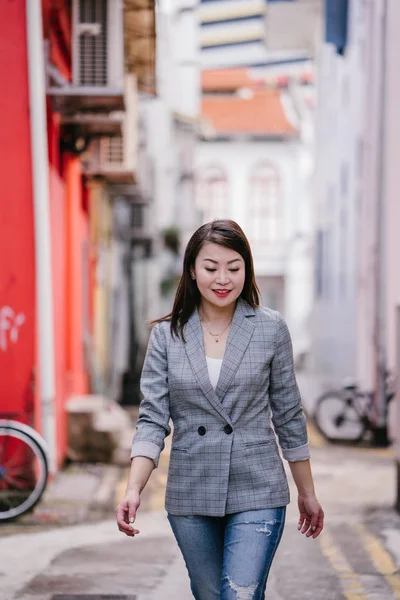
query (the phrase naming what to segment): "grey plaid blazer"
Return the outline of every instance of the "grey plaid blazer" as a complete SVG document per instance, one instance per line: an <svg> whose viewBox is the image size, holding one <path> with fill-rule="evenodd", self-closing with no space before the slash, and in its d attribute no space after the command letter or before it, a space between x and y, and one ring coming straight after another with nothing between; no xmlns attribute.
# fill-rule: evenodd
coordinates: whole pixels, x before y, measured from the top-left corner
<svg viewBox="0 0 400 600"><path fill-rule="evenodd" d="M209 379L200 320L196 309L185 326L185 342L170 335L170 322L158 323L152 330L142 373L141 388L143 394L131 456L147 456L157 465L166 435L170 434L169 418L174 424L165 505L167 511L174 515L197 515L220 516L230 513L285 505L289 503L289 488L271 422L271 417L284 457L288 460L306 460L309 456L306 425L294 372L291 340L286 323L278 312L265 308L252 308L239 298L232 321L217 387L213 388Z"/></svg>

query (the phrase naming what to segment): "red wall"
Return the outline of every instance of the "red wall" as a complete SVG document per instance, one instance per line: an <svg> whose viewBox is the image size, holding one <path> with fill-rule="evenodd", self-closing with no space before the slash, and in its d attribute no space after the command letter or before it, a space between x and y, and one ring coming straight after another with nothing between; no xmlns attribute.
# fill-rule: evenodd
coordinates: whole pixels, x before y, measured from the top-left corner
<svg viewBox="0 0 400 600"><path fill-rule="evenodd" d="M1 186L0 211L0 412L32 413L33 408L32 379L35 360L35 273L32 189L30 143L26 25L25 18L25 0L0 2L0 79L2 86L0 97L0 178Z"/></svg>
<svg viewBox="0 0 400 600"><path fill-rule="evenodd" d="M66 220L65 187L64 182L55 169L51 166L50 174L51 216L52 248L52 272L54 324L55 407L57 448L57 463L60 464L65 456L67 441L67 428L65 408L66 392L66 245L65 224Z"/></svg>
<svg viewBox="0 0 400 600"><path fill-rule="evenodd" d="M38 380L34 384L35 370L37 377L36 355L35 258L29 103L25 0L0 1L0 79L2 86L0 97L0 179L1 185L0 208L0 413L14 414L18 418L40 427ZM52 112L51 104L48 100L47 120L48 124L52 267L54 314L55 406L57 434L57 463L63 462L66 448L66 425L65 402L70 394L86 393L88 389L88 377L84 357L83 333L88 329L90 317L86 308L89 304L89 244L88 211L84 201L80 160L76 157L65 156L63 161L59 151L60 129L60 117ZM66 2L54 10L48 0L43 0L44 32L52 42L52 59L63 74L68 77L70 66L70 42L69 15Z"/></svg>
<svg viewBox="0 0 400 600"><path fill-rule="evenodd" d="M83 190L81 164L78 157L68 155L64 156L64 172L66 188L66 237L67 259L66 300L66 353L67 375L67 395L84 394L88 392L89 381L84 354L84 343L83 336L88 325L87 321L89 304L88 282L89 274L89 228L88 215L83 204Z"/></svg>

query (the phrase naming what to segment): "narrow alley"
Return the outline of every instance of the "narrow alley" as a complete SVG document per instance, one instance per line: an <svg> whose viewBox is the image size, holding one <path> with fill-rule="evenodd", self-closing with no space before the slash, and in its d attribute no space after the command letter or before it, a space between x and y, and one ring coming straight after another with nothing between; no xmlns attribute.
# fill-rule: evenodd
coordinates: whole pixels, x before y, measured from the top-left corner
<svg viewBox="0 0 400 600"><path fill-rule="evenodd" d="M59 474L59 487L64 476L69 490L70 501L74 506L74 515L82 514L82 522L68 525L68 514L57 515L58 492L50 487L46 500L47 510L42 519L29 516L1 528L0 553L3 558L0 579L0 596L1 600L177 600L189 600L191 596L186 570L170 530L163 508L168 459L168 446L162 456L159 469L154 472L144 494L137 521L140 534L133 539L126 538L117 529L111 507L100 514L105 518L96 521L94 516L85 516L85 506L95 499L96 492L82 486L83 467L68 478L67 474ZM295 490L293 488L284 536L272 568L266 596L269 600L393 600L400 599L400 517L393 511L395 470L392 450L329 446L310 425L309 434L312 450L314 479L326 516L326 528L318 540L306 539L297 530L297 514ZM110 484L115 505L121 497L126 486L127 469L113 470L109 466L96 495L104 497L104 484ZM64 499L68 494L65 487L62 491Z"/></svg>
<svg viewBox="0 0 400 600"><path fill-rule="evenodd" d="M0 207L0 600L192 600L187 569L166 516L165 499L168 478L167 506L183 530L192 517L238 513L247 534L228 537L233 529L202 519L199 539L217 541L203 546L203 561L193 534L176 536L192 560L198 586L213 589L206 596L243 600L259 600L269 558L272 562L266 600L400 600L400 201L400 44L400 0L0 0L0 69L4 89L0 114L0 179L3 191ZM281 544L282 519L259 517L266 526L254 528L253 508L283 514L288 496L280 452L292 494ZM236 562L220 588L219 549L224 544ZM305 520L313 518L315 540L298 532L298 490ZM333 443L314 407L323 406L328 423L349 443ZM126 525L140 499L135 538ZM336 411L320 395L327 391L340 408Z"/></svg>

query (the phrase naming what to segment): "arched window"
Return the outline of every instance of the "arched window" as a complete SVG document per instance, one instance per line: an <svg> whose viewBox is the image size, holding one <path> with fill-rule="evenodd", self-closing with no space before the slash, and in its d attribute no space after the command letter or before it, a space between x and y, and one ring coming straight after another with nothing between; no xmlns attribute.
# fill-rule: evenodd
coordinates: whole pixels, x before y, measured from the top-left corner
<svg viewBox="0 0 400 600"><path fill-rule="evenodd" d="M251 242L256 246L281 242L284 236L283 219L283 211L281 190L279 174L276 168L269 163L261 163L254 168L251 174L250 183L250 196L248 206L248 213L249 225L248 229Z"/></svg>
<svg viewBox="0 0 400 600"><path fill-rule="evenodd" d="M196 201L198 209L202 212L204 224L214 219L227 218L228 204L228 183L225 171L220 167L216 165L210 165L200 170L197 175L196 186Z"/></svg>

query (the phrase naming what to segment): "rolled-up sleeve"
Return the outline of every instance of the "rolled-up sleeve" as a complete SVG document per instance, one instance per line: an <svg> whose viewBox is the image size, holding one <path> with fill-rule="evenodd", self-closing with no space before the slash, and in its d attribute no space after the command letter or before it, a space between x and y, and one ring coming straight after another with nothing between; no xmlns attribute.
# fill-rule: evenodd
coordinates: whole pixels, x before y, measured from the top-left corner
<svg viewBox="0 0 400 600"><path fill-rule="evenodd" d="M300 394L297 384L295 375L291 337L286 322L278 312L275 353L271 364L269 394L272 413L272 420L284 458L292 462L310 459L305 415L302 408Z"/></svg>
<svg viewBox="0 0 400 600"><path fill-rule="evenodd" d="M169 402L168 374L167 359L167 346L165 337L160 323L154 326L151 333L145 358L141 378L141 390L143 397L140 406L136 429L132 444L131 458L138 456L144 456L152 459L157 468L160 455L164 447L164 439L171 431L169 424L170 415Z"/></svg>

